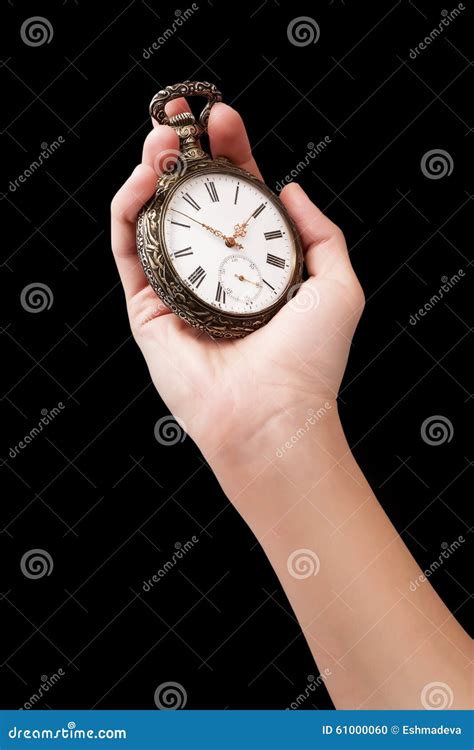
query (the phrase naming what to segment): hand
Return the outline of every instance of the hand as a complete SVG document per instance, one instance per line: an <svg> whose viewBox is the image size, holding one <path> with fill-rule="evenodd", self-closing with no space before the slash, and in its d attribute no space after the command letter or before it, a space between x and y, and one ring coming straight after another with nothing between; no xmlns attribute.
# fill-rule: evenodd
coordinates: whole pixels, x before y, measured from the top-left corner
<svg viewBox="0 0 474 750"><path fill-rule="evenodd" d="M468 673L470 640L426 580L414 603L408 594L410 582L422 580L422 573L380 506L350 452L334 404L344 371L351 340L363 307L363 294L350 263L342 233L295 184L288 186L280 194L300 233L310 278L265 327L240 340L215 341L181 321L160 302L146 280L136 255L135 226L138 211L154 192L160 151L178 148L177 136L169 127L159 126L146 139L142 161L112 202L112 244L125 291L132 330L148 364L154 383L172 413L180 418L208 460L229 499L254 531L282 584L321 672L331 675L326 684L337 709L420 708L420 694L436 679L450 691L457 709L467 709L471 692ZM220 103L211 110L209 132L213 156L223 156L260 177L239 114ZM328 413L317 427L305 431L301 417L323 406ZM172 103L173 114L188 107L183 101ZM276 459L275 446L291 446Z"/></svg>
<svg viewBox="0 0 474 750"><path fill-rule="evenodd" d="M281 198L295 222L304 248L306 266L311 277L303 283L294 299L283 307L266 326L243 339L216 341L186 324L164 306L149 285L137 258L135 228L138 211L155 191L157 175L155 168L164 149L178 149L178 137L170 127L159 125L145 139L142 162L112 200L112 245L125 292L132 331L145 357L154 383L171 412L182 420L187 431L210 461L223 446L230 451L251 443L281 414L296 409L316 409L324 402L334 403L345 368L352 337L363 307L363 293L352 268L342 232L315 206L298 185L292 183L282 191ZM210 112L209 135L213 157L225 156L235 164L262 178L252 155L246 131L238 112L219 102ZM183 99L169 104L170 115L189 108Z"/></svg>

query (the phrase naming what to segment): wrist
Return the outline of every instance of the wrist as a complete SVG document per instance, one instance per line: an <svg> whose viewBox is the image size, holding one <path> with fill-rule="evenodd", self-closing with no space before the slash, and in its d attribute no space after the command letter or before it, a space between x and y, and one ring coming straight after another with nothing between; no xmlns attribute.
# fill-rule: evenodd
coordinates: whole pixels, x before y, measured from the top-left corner
<svg viewBox="0 0 474 750"><path fill-rule="evenodd" d="M240 510L245 510L245 505L253 502L252 495L264 495L270 499L286 487L286 495L294 496L308 491L317 483L341 464L346 464L353 459L342 428L335 400L316 398L304 400L290 408L278 409L260 425L259 429L255 429L224 443L210 455L205 453L206 458L232 503Z"/></svg>

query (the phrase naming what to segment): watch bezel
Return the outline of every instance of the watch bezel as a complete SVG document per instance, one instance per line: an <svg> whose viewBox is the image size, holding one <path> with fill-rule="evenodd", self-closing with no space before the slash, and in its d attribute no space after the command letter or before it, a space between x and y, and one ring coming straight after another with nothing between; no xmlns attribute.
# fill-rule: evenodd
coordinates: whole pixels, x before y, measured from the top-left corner
<svg viewBox="0 0 474 750"><path fill-rule="evenodd" d="M137 224L137 249L145 273L153 289L166 305L189 324L207 331L212 336L228 338L244 336L266 324L287 301L288 291L302 280L303 252L296 228L284 205L268 186L252 174L234 165L224 157L213 160L203 158L187 164L184 172L159 177L155 195L141 210ZM280 212L289 228L294 250L289 278L284 290L274 303L256 312L227 312L205 301L183 282L174 265L168 250L165 235L165 218L168 207L177 190L196 173L203 175L217 173L231 174L256 185Z"/></svg>

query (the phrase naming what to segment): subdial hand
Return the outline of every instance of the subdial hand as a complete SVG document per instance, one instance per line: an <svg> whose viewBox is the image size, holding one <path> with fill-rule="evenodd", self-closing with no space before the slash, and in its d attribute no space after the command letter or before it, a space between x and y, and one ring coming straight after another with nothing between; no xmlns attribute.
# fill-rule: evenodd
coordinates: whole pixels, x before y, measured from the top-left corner
<svg viewBox="0 0 474 750"><path fill-rule="evenodd" d="M235 274L235 277L239 279L241 281L250 283L260 288L262 285L262 284L251 280L247 278L241 274Z"/></svg>
<svg viewBox="0 0 474 750"><path fill-rule="evenodd" d="M171 208L171 210L183 216L205 228L205 229L221 239L223 239L227 247L235 247L243 250L243 246L240 243L236 242L235 238L226 236L223 232L197 220L185 213L176 209Z"/></svg>

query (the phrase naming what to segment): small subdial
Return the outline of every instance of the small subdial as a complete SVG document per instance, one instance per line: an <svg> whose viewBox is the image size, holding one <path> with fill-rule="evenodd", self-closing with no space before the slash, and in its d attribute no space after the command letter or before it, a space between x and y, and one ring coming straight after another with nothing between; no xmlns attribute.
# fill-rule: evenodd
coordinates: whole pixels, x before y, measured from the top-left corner
<svg viewBox="0 0 474 750"><path fill-rule="evenodd" d="M257 298L262 291L263 283L260 272L256 264L249 258L241 254L233 254L224 259L219 267L219 281L227 295L234 301L251 305Z"/></svg>

